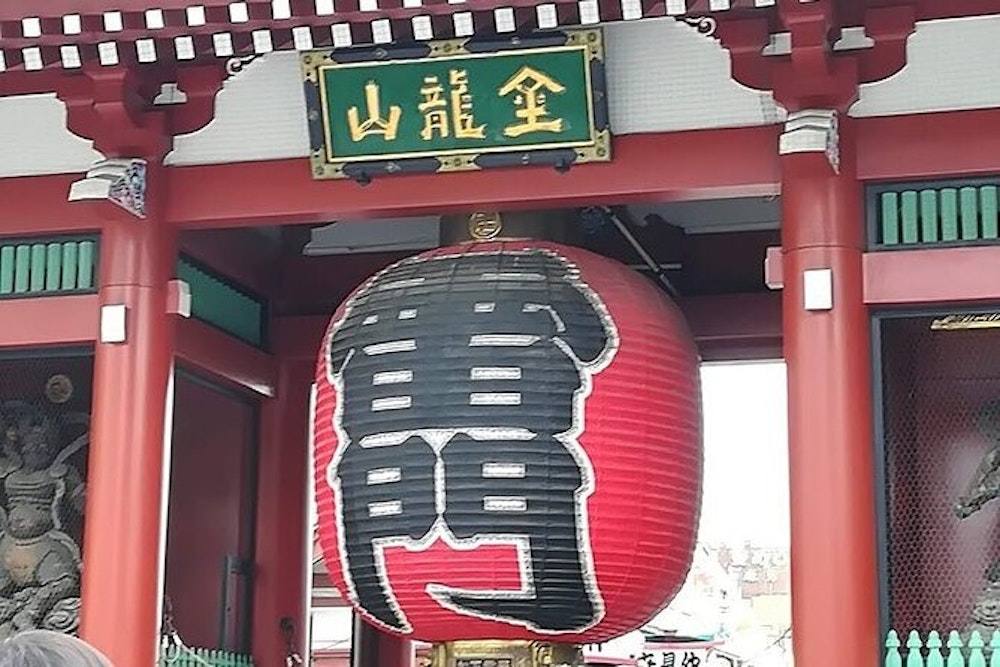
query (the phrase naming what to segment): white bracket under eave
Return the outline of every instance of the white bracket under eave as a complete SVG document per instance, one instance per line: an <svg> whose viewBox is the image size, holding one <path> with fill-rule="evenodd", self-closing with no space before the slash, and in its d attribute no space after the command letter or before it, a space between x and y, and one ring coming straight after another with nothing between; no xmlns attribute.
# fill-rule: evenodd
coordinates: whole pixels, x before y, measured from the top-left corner
<svg viewBox="0 0 1000 667"><path fill-rule="evenodd" d="M98 162L89 170L84 178L71 184L68 201L109 201L127 211L135 217L142 219L146 219L146 161L139 159L106 159Z"/></svg>
<svg viewBox="0 0 1000 667"><path fill-rule="evenodd" d="M785 129L779 139L779 155L787 155L805 153L825 153L834 173L839 173L839 131L837 111L828 109L808 109L789 113L785 125Z"/></svg>
<svg viewBox="0 0 1000 667"><path fill-rule="evenodd" d="M179 279L175 279L168 282L167 307L167 314L179 316L183 318L191 318L192 294L190 286L187 282Z"/></svg>

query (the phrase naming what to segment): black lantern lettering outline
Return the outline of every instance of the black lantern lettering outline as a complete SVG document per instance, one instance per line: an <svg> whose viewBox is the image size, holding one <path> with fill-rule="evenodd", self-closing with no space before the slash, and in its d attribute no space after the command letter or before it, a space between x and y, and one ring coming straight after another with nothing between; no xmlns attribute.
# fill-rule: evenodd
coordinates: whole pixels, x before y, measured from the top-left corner
<svg viewBox="0 0 1000 667"><path fill-rule="evenodd" d="M464 590L430 582L425 589L439 604L461 614L523 626L542 634L580 633L602 621L605 607L597 584L590 542L587 502L594 489L594 472L578 439L584 430L585 402L592 389L592 377L609 366L619 346L618 330L600 298L581 278L577 266L551 250L528 249L415 257L403 260L376 274L350 298L341 317L332 325L324 343L327 380L337 391L337 403L333 423L340 445L326 472L337 501L338 548L349 597L376 623L394 631L413 631L389 581L384 555L387 548L398 547L421 552L439 539L456 552L492 545L516 548L521 589L496 591ZM526 281L548 278L555 267L557 281L542 283L547 291L562 290L562 299L582 303L568 315L575 319L567 324L553 305L537 298L524 299L519 312L547 322L552 335L528 337L561 352L560 360L572 362L574 386L569 397L570 409L557 431L538 432L511 422L500 424L453 424L446 428L434 428L433 421L394 431L378 423L358 424L357 408L344 408L350 401L344 376L352 362L375 384L412 384L420 371L364 364L375 356L417 352L417 337L373 342L358 333L392 311L396 320L416 320L417 309L402 308L390 292L421 286L429 266L450 260L457 266L470 262L491 289L506 289L511 301L541 294L517 294ZM522 530L476 532L474 525L455 532L462 519L445 520L450 511L446 467L461 465L460 447L473 452L477 443L495 441L544 445L546 439L562 446L560 453L571 457L580 476L571 491L574 546L582 592L589 600L589 609L537 618L522 610L543 608L533 567L532 536ZM361 549L362 567L351 567L359 556L346 547L344 475L352 485L347 495L357 495L362 471L366 477L367 524L386 517L397 517L394 530L369 540L371 554ZM469 335L469 347L479 342L501 357L524 334L487 332ZM369 465L354 466L368 450L390 447L407 465L373 468ZM415 398L410 395L371 398L371 413L410 409ZM589 317L590 349L579 354L569 342L569 326L578 325L581 317ZM482 462L484 483L517 473L517 462ZM380 489L402 481L407 470L421 480L418 488L410 480L404 496L380 495ZM528 503L524 497L486 496L472 492L471 499L482 500L484 513L492 503ZM492 313L498 303L484 299L474 303L475 313ZM373 604L373 571L384 602ZM405 512L403 502L422 504L420 512ZM507 365L477 369L494 373L512 370ZM363 309L382 292L381 308ZM345 410L353 415L354 427L345 426ZM334 341L346 328L350 342ZM464 491L465 510L469 509L470 491ZM491 401L511 394L493 392ZM521 463L520 479L525 480L525 465ZM451 498L461 497L462 491L451 491ZM593 340L595 330L599 332L599 346ZM543 536L535 535L536 549ZM483 271L492 264L497 271ZM471 405L477 393L469 393ZM351 386L360 386L358 376Z"/></svg>

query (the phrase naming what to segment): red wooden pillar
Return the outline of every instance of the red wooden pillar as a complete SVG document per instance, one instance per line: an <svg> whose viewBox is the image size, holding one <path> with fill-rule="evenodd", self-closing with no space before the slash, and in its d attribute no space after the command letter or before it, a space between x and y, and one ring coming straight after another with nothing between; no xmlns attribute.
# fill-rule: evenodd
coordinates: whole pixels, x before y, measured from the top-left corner
<svg viewBox="0 0 1000 667"><path fill-rule="evenodd" d="M413 643L409 640L384 633L355 616L352 651L352 667L414 667L414 650Z"/></svg>
<svg viewBox="0 0 1000 667"><path fill-rule="evenodd" d="M307 628L308 592L307 577L311 576L311 527L307 525L310 451L308 440L310 395L314 372L314 360L284 360L280 364L276 397L263 405L259 457L256 548L254 579L253 651L255 664L264 667L283 667L286 663L289 636L292 641L292 649L308 665ZM292 621L286 632L282 627L283 618Z"/></svg>
<svg viewBox="0 0 1000 667"><path fill-rule="evenodd" d="M820 117L812 127L796 126L794 115L782 140L783 333L788 376L788 406L791 506L792 632L796 663L805 667L838 667L842 665L877 665L880 659L872 420L872 400L869 316L862 297L862 253L865 235L863 188L855 177L853 134L849 119L841 122L839 173L824 150L824 138L837 146L836 125Z"/></svg>
<svg viewBox="0 0 1000 667"><path fill-rule="evenodd" d="M379 633L379 663L379 667L413 667L414 663L414 650L413 643L409 640L384 633Z"/></svg>
<svg viewBox="0 0 1000 667"><path fill-rule="evenodd" d="M95 350L95 360L82 587L82 636L103 651L117 665L155 665L160 621L165 504L162 492L169 425L174 349L173 321L168 312L168 281L172 278L176 260L175 233L158 215L160 207L152 205L145 220L115 208L102 230L100 252L100 280L101 328ZM160 169L151 168L150 187L161 185ZM107 202L93 205L110 208Z"/></svg>
<svg viewBox="0 0 1000 667"><path fill-rule="evenodd" d="M351 667L413 667L414 661L413 642L381 631L355 616L354 621L354 631L351 637Z"/></svg>

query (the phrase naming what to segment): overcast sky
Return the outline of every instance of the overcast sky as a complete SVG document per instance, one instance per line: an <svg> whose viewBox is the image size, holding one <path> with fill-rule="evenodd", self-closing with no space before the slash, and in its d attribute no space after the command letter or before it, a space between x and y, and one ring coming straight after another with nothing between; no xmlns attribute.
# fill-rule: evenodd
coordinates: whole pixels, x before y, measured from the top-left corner
<svg viewBox="0 0 1000 667"><path fill-rule="evenodd" d="M700 541L708 543L751 541L760 546L788 547L789 537L788 463L786 417L787 394L784 362L704 365L702 372L705 432L705 467Z"/></svg>

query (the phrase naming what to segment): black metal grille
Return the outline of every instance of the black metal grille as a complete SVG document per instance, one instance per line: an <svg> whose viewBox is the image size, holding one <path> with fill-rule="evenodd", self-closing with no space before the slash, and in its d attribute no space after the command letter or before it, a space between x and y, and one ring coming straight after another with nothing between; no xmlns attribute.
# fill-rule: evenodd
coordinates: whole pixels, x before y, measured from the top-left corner
<svg viewBox="0 0 1000 667"><path fill-rule="evenodd" d="M78 626L80 599L81 548L83 537L86 464L89 442L89 416L93 367L90 353L67 353L25 352L0 356L0 437L3 443L0 452L0 530L0 638L24 630L40 628L75 633Z"/></svg>
<svg viewBox="0 0 1000 667"><path fill-rule="evenodd" d="M986 637L1000 622L1000 519L997 514L1000 504L985 503L1000 492L1000 452L988 457L1000 440L1000 329L960 330L932 330L933 316L914 316L880 321L881 378L884 407L881 440L885 454L886 543L886 597L889 626L900 631L987 630ZM976 472L984 460L988 469Z"/></svg>

